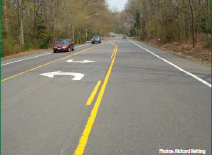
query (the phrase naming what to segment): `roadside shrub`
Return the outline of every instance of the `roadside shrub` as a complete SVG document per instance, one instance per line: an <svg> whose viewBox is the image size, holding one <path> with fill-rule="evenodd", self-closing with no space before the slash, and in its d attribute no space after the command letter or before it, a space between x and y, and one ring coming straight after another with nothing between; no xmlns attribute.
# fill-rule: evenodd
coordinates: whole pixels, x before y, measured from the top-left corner
<svg viewBox="0 0 212 155"><path fill-rule="evenodd" d="M140 35L140 39L142 42L145 38L145 36L144 35Z"/></svg>
<svg viewBox="0 0 212 155"><path fill-rule="evenodd" d="M26 51L32 48L33 48L33 44L30 42L24 42L26 43L22 46L21 50L22 48L22 51Z"/></svg>
<svg viewBox="0 0 212 155"><path fill-rule="evenodd" d="M15 45L14 45L12 50L14 55L15 54L22 52L21 46L17 44Z"/></svg>
<svg viewBox="0 0 212 155"><path fill-rule="evenodd" d="M208 37L207 38L204 42L203 47L206 48L210 48L211 46L211 39L212 38Z"/></svg>
<svg viewBox="0 0 212 155"><path fill-rule="evenodd" d="M2 39L4 39L8 38L8 34L5 27L3 25L1 28L1 35Z"/></svg>
<svg viewBox="0 0 212 155"><path fill-rule="evenodd" d="M132 36L136 34L136 28L134 27L130 29L130 35Z"/></svg>
<svg viewBox="0 0 212 155"><path fill-rule="evenodd" d="M45 48L45 49L49 47L50 46L51 36L48 34L43 34L38 38L40 38L40 42L39 42L40 44L40 48Z"/></svg>
<svg viewBox="0 0 212 155"><path fill-rule="evenodd" d="M12 46L7 42L2 39L1 42L1 56L3 56L1 57L6 56L10 54L12 50Z"/></svg>
<svg viewBox="0 0 212 155"><path fill-rule="evenodd" d="M48 48L50 45L50 43L52 39L51 33L49 31L47 27L45 19L41 18L43 17L38 17L40 18L37 18L36 25L35 30L36 28L36 38L38 43L41 49L42 48Z"/></svg>
<svg viewBox="0 0 212 155"><path fill-rule="evenodd" d="M15 39L11 38L7 37L9 38L3 39L1 39L1 57L2 57L18 53L19 52L21 52L21 48L20 45L18 45L17 41Z"/></svg>

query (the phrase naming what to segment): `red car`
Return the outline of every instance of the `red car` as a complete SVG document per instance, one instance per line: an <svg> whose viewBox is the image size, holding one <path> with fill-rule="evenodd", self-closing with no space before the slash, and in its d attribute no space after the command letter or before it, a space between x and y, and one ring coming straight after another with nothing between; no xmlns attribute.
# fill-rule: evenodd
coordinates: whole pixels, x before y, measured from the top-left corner
<svg viewBox="0 0 212 155"><path fill-rule="evenodd" d="M54 45L53 49L54 53L59 52L63 52L68 51L66 52L74 51L74 42L69 39L61 39L59 40L58 40L56 45Z"/></svg>

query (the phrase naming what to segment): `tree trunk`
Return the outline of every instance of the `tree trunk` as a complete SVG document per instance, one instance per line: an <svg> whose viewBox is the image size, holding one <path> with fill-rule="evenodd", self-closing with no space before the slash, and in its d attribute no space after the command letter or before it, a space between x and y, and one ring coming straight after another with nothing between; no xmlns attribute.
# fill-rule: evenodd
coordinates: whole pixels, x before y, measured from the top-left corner
<svg viewBox="0 0 212 155"><path fill-rule="evenodd" d="M56 40L56 18L54 22L54 26L53 39L53 44L55 44Z"/></svg>
<svg viewBox="0 0 212 155"><path fill-rule="evenodd" d="M20 45L24 45L24 29L23 25L22 12L22 7L21 9L22 2L23 1L19 0L19 11L20 25Z"/></svg>
<svg viewBox="0 0 212 155"><path fill-rule="evenodd" d="M196 46L195 39L195 29L194 16L194 9L191 1L193 0L189 0L189 4L191 17L191 21L192 29L191 27L192 31L192 42L194 48Z"/></svg>
<svg viewBox="0 0 212 155"><path fill-rule="evenodd" d="M178 24L178 39L180 45L181 43L181 30L180 23L179 14L177 18Z"/></svg>
<svg viewBox="0 0 212 155"><path fill-rule="evenodd" d="M24 45L24 35L23 22L21 18L20 23L20 44L23 45Z"/></svg>
<svg viewBox="0 0 212 155"><path fill-rule="evenodd" d="M36 20L35 22L36 18L36 1L34 0L33 2L34 8L33 12L34 10L34 24L33 22L34 34L35 32L35 24Z"/></svg>
<svg viewBox="0 0 212 155"><path fill-rule="evenodd" d="M185 25L185 32L186 42L187 44L190 38L190 20L189 22L190 18L188 17L184 17Z"/></svg>
<svg viewBox="0 0 212 155"><path fill-rule="evenodd" d="M74 26L72 26L73 36L72 40L73 40L74 43L75 41L75 35L74 37L75 33Z"/></svg>
<svg viewBox="0 0 212 155"><path fill-rule="evenodd" d="M7 0L4 0L5 4L4 5L4 12L5 20L5 24L6 32L9 33L8 21L7 10Z"/></svg>

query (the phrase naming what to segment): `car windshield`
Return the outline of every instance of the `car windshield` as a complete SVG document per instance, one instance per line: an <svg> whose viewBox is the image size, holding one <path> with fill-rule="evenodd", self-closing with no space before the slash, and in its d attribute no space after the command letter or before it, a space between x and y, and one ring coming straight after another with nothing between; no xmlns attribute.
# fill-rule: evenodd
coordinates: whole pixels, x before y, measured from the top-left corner
<svg viewBox="0 0 212 155"><path fill-rule="evenodd" d="M93 39L99 39L99 36L94 36Z"/></svg>
<svg viewBox="0 0 212 155"><path fill-rule="evenodd" d="M69 40L59 40L58 39L57 44L69 44Z"/></svg>

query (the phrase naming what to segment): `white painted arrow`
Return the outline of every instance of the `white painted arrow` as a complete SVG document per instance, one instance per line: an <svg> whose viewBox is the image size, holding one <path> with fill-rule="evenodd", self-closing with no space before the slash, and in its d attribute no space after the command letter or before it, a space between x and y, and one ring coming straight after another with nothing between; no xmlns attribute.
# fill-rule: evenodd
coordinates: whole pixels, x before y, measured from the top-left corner
<svg viewBox="0 0 212 155"><path fill-rule="evenodd" d="M71 59L66 62L68 62L81 63L87 63L96 62L94 61L87 60L81 61L73 61L73 59Z"/></svg>
<svg viewBox="0 0 212 155"><path fill-rule="evenodd" d="M66 75L73 76L75 77L71 79L74 80L81 80L84 76L85 75L80 73L66 72L56 71L54 72L50 72L41 74L39 75L46 76L52 78L56 75Z"/></svg>

